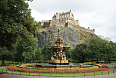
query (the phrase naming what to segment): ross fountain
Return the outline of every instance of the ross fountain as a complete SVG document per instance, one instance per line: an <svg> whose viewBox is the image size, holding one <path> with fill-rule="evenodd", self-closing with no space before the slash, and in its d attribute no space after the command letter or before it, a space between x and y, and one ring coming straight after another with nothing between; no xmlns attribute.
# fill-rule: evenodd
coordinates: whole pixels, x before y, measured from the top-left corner
<svg viewBox="0 0 116 78"><path fill-rule="evenodd" d="M63 47L63 44L64 40L60 35L60 27L58 27L58 37L55 37L54 42L55 46L49 47L48 48L49 50L53 50L53 54L49 63L55 65L68 65L69 64L68 60L66 60L65 50L68 49L70 49L70 47Z"/></svg>
<svg viewBox="0 0 116 78"><path fill-rule="evenodd" d="M69 60L66 60L65 50L67 50L71 48L69 47L63 47L63 44L64 40L60 34L60 27L58 27L58 36L54 38L54 42L55 46L48 47L49 50L53 50L53 53L51 54L53 54L50 61L49 60L49 65L37 64L36 63L36 67L50 68L76 68L82 66L80 65L70 65L68 61Z"/></svg>

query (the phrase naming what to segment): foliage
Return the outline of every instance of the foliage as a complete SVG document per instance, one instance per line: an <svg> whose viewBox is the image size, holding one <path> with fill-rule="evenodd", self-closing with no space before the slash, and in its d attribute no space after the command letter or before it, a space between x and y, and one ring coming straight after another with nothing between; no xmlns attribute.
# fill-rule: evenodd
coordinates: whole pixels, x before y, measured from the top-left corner
<svg viewBox="0 0 116 78"><path fill-rule="evenodd" d="M7 47L3 47L2 49L0 46L0 56L2 56L6 54L8 55L9 54L9 50L8 52Z"/></svg>
<svg viewBox="0 0 116 78"><path fill-rule="evenodd" d="M1 48L0 46L0 56L2 60L2 65L5 65L4 59L6 55L9 55L9 50L8 52L7 47L3 47Z"/></svg>
<svg viewBox="0 0 116 78"><path fill-rule="evenodd" d="M42 55L44 55L44 60L47 61L45 60L50 60L51 56L52 56L52 52L54 52L52 50L48 50L48 47L54 46L54 42L53 41L49 41L51 42L46 43L42 50Z"/></svg>
<svg viewBox="0 0 116 78"><path fill-rule="evenodd" d="M38 39L33 37L31 41L31 42L21 37L19 37L16 43L17 43L16 47L17 55L16 53L16 58L19 62L20 61L26 60L24 61L29 60L27 61L32 60L34 59L32 58L34 58L36 54L35 53L37 49L38 43L37 45Z"/></svg>
<svg viewBox="0 0 116 78"><path fill-rule="evenodd" d="M73 55L73 59L76 60L81 60L78 62L84 62L86 60L92 59L96 59L98 63L98 60L109 60L109 64L110 63L110 59L112 59L116 58L116 44L111 41L108 40L110 39L101 37L95 36L92 37L90 37L87 39L85 44L78 44L75 48L72 55ZM85 57L87 58L84 58Z"/></svg>
<svg viewBox="0 0 116 78"><path fill-rule="evenodd" d="M61 32L67 29L67 27L65 27L61 30L59 31Z"/></svg>
<svg viewBox="0 0 116 78"><path fill-rule="evenodd" d="M108 46L108 41L105 39L103 39L99 37L90 37L87 43L87 47L86 50L85 50L88 55L89 58L96 59L98 63L98 59L105 59L103 58L106 46L107 44Z"/></svg>
<svg viewBox="0 0 116 78"><path fill-rule="evenodd" d="M28 3L24 2L27 0L1 0L0 3L0 11L1 9L0 14L0 46L3 47L7 47L8 50L10 50L14 49L14 46L13 46L16 42L19 35L20 35L24 38L29 40L30 42L33 37L31 35L33 34L35 37L36 31L36 26L37 22L35 22L33 18L31 16L31 11L32 10L28 9L29 4L28 6ZM33 0L29 0L27 1L31 1Z"/></svg>
<svg viewBox="0 0 116 78"><path fill-rule="evenodd" d="M104 53L104 59L108 59L110 64L110 59L115 58L116 58L116 45L111 41L110 40L107 46L106 44L106 49Z"/></svg>
<svg viewBox="0 0 116 78"><path fill-rule="evenodd" d="M73 56L74 61L75 60L79 60L79 62L84 62L84 60L88 58L87 55L87 54L84 50L86 49L87 45L85 44L78 44L74 50L72 54Z"/></svg>
<svg viewBox="0 0 116 78"><path fill-rule="evenodd" d="M40 60L44 60L44 55L42 53L43 48L38 48L37 51L35 52L35 60L39 60L39 62L42 62ZM38 62L38 61L37 62Z"/></svg>

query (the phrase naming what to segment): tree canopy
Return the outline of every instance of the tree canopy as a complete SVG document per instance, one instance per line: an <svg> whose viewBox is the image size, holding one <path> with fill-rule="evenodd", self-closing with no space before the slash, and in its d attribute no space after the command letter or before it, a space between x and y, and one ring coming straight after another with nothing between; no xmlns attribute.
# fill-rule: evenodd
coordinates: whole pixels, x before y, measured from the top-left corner
<svg viewBox="0 0 116 78"><path fill-rule="evenodd" d="M34 1L32 0L0 0L0 48L1 52L0 53L0 57L1 57L3 62L2 65L4 64L5 66L4 61L4 57L5 57L10 54L16 54L16 50L17 48L16 46L18 38L21 38L23 42L25 38L25 42L26 40L28 44L29 43L26 48L25 45L23 48L25 47L26 49L25 52L30 51L34 52L31 50L35 47L32 46L35 45L31 42L33 42L33 38L36 37L36 30L37 32L36 28L38 24L36 21L35 22L31 15L31 9L29 9L29 5L24 1ZM23 55L26 59L27 58L24 52L24 49L23 51ZM21 50L20 46L19 47Z"/></svg>
<svg viewBox="0 0 116 78"><path fill-rule="evenodd" d="M73 59L75 60L79 60L79 62L84 62L85 60L86 58L87 60L87 56L85 50L87 46L86 44L78 44L75 48L73 52Z"/></svg>
<svg viewBox="0 0 116 78"><path fill-rule="evenodd" d="M9 51L10 50L14 48L13 44L14 46L14 42L15 44L19 35L26 39L28 39L30 42L32 38L31 34L32 35L36 36L35 35L36 29L36 24L37 24L31 16L31 10L27 7L29 6L28 3L24 2L27 1L33 1L31 0L0 0L0 47L7 47Z"/></svg>

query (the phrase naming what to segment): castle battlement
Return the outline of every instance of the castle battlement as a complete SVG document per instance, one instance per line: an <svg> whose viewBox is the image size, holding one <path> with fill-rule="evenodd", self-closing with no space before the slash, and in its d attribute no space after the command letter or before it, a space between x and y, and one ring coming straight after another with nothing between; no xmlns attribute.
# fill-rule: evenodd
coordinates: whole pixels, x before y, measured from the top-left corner
<svg viewBox="0 0 116 78"><path fill-rule="evenodd" d="M46 27L53 26L53 25L57 25L57 22L59 22L59 26L69 27L79 30L93 33L95 32L95 29L90 29L90 28L89 26L87 30L86 28L80 26L79 24L79 20L75 20L74 17L74 16L71 11L71 9L69 12L63 13L65 12L59 13L57 11L55 15L54 13L54 17L53 15L52 20L45 20L39 21L40 24Z"/></svg>

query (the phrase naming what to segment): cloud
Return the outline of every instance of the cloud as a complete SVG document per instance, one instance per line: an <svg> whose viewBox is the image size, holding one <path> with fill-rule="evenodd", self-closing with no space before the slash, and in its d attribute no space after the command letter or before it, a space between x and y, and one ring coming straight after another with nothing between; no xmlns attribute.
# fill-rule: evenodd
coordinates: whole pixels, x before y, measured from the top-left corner
<svg viewBox="0 0 116 78"><path fill-rule="evenodd" d="M29 6L32 10L32 15L35 19L37 21L45 20L49 20L53 18L51 17L57 12L61 12L59 13L70 11L70 8L73 14L75 19L78 20L78 18L81 26L86 28L90 27L91 29L95 29L95 34L104 36L105 37L110 37L111 40L113 40L113 42L116 42L116 38L115 36L116 30L115 32L116 26L116 19L115 21L116 15L116 10L115 6L116 8L115 2L116 4L116 0L34 0L33 2L29 2Z"/></svg>

